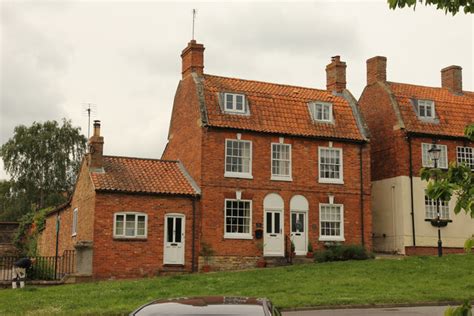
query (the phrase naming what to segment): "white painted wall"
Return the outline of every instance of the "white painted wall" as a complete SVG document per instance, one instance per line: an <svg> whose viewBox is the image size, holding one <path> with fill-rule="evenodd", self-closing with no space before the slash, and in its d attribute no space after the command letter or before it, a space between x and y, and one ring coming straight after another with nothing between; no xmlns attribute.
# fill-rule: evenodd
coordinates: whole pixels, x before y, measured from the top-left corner
<svg viewBox="0 0 474 316"><path fill-rule="evenodd" d="M404 253L404 246L413 246L412 231L412 226L410 198L410 184L409 177L405 176L398 177L372 182L372 206L373 216L374 250L379 251ZM416 246L437 246L437 227L433 227L429 222L425 222L425 215L424 192L427 183L418 177L413 177L414 193L414 198L416 241ZM464 241L469 237L474 234L474 220L464 213L454 214L454 201L449 202L450 214L450 219L454 220L446 227L441 229L442 239L444 247L463 247Z"/></svg>

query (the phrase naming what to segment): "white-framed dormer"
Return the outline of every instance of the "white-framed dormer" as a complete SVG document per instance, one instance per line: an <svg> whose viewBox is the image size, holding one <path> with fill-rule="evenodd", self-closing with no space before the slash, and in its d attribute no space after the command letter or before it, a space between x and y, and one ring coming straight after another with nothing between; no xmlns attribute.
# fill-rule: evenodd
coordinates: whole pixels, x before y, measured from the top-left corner
<svg viewBox="0 0 474 316"><path fill-rule="evenodd" d="M419 99L416 101L417 107L416 105L417 116L421 119L434 120L436 117L435 109L435 105L434 101L430 100L427 100Z"/></svg>
<svg viewBox="0 0 474 316"><path fill-rule="evenodd" d="M344 184L343 171L343 149L341 148L332 147L332 142L329 147L318 147L318 179L319 183L338 184Z"/></svg>
<svg viewBox="0 0 474 316"><path fill-rule="evenodd" d="M237 139L225 139L225 152L224 167L225 171L224 173L224 177L239 178L252 179L252 142L248 140L242 140L240 134L237 134Z"/></svg>
<svg viewBox="0 0 474 316"><path fill-rule="evenodd" d="M247 114L246 97L244 94L236 93L226 92L224 93L223 94L223 108L225 113L236 114Z"/></svg>
<svg viewBox="0 0 474 316"><path fill-rule="evenodd" d="M282 181L292 181L292 148L291 144L284 144L284 138L280 137L278 143L272 142L271 145L271 180Z"/></svg>
<svg viewBox="0 0 474 316"><path fill-rule="evenodd" d="M308 108L313 122L330 123L334 122L333 121L333 104L329 102L315 101L313 101L308 103Z"/></svg>

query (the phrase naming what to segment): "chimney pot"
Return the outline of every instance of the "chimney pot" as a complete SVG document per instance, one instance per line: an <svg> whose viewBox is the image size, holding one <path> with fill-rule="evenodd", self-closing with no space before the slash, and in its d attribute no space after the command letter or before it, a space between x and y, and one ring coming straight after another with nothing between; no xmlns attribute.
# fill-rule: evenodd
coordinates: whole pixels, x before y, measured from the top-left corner
<svg viewBox="0 0 474 316"><path fill-rule="evenodd" d="M94 128L93 136L100 136L100 120L94 120L93 126Z"/></svg>
<svg viewBox="0 0 474 316"><path fill-rule="evenodd" d="M346 63L340 60L340 56L339 55L331 57L331 63L326 66L327 88L328 91L335 91L341 93L346 87Z"/></svg>
<svg viewBox="0 0 474 316"><path fill-rule="evenodd" d="M195 40L191 40L186 47L182 52L181 56L182 60L182 79L194 72L200 75L204 74L203 73L204 65L204 52L205 48L202 44L198 44Z"/></svg>
<svg viewBox="0 0 474 316"><path fill-rule="evenodd" d="M450 90L454 93L462 93L462 69L460 66L452 65L441 70L441 84L443 88L446 88Z"/></svg>
<svg viewBox="0 0 474 316"><path fill-rule="evenodd" d="M371 58L366 61L367 65L367 85L373 84L374 83L378 81L383 81L384 83L387 79L386 74L386 70L387 58L383 56L376 56Z"/></svg>

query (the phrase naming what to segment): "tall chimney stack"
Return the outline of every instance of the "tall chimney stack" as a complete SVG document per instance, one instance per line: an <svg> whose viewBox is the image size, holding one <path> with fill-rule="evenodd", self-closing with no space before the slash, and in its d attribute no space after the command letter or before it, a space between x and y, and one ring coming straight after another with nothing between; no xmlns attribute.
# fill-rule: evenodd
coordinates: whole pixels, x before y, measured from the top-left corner
<svg viewBox="0 0 474 316"><path fill-rule="evenodd" d="M89 169L103 169L103 150L104 138L100 134L100 120L94 120L93 128L93 134L89 140Z"/></svg>
<svg viewBox="0 0 474 316"><path fill-rule="evenodd" d="M447 88L449 89L454 93L458 93L458 94L462 93L462 69L461 67L456 65L452 65L441 70L441 83L443 88Z"/></svg>
<svg viewBox="0 0 474 316"><path fill-rule="evenodd" d="M335 91L341 93L346 87L346 63L340 60L340 56L335 56L331 58L331 63L326 66L327 88L328 91Z"/></svg>
<svg viewBox="0 0 474 316"><path fill-rule="evenodd" d="M383 81L384 83L387 79L386 74L386 70L387 58L383 56L376 56L371 58L366 61L367 65L367 85L370 85L378 81Z"/></svg>
<svg viewBox="0 0 474 316"><path fill-rule="evenodd" d="M182 78L184 78L193 72L194 72L202 76L204 67L204 52L205 48L202 44L198 44L195 40L191 40L186 47L182 52L181 56L182 60Z"/></svg>

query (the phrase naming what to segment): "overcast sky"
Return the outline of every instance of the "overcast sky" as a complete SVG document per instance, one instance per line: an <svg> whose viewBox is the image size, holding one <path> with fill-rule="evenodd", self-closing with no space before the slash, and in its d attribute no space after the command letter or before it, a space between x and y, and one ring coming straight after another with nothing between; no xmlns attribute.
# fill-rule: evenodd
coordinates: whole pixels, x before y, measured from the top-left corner
<svg viewBox="0 0 474 316"><path fill-rule="evenodd" d="M83 105L91 102L96 108L92 118L102 120L102 133L105 138L105 154L160 158L165 145L174 94L181 75L181 51L191 38L192 9L197 8L195 39L205 45L205 73L325 89L325 67L331 56L338 55L347 63L347 86L358 99L365 84L365 60L377 54L388 57L387 80L434 86L440 86L440 68L454 64L463 66L463 85L465 90L474 90L474 17L461 13L453 17L431 7L418 6L415 12L411 9L389 10L385 0L376 1L256 2L182 2L176 3L152 1L1 1L0 144L12 137L14 126L39 121L69 119L87 135L87 119ZM7 178L0 162L0 178Z"/></svg>

